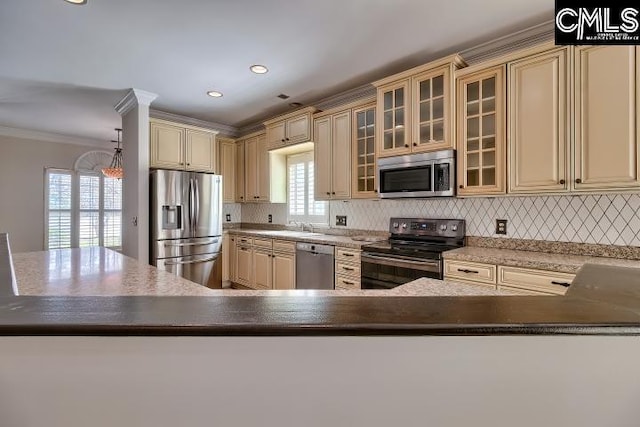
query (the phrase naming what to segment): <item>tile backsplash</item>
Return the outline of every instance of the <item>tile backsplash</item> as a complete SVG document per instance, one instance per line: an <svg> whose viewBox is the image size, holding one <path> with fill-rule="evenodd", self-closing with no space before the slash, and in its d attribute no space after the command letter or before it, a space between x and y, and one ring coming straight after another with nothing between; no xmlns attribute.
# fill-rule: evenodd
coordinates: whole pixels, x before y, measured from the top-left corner
<svg viewBox="0 0 640 427"><path fill-rule="evenodd" d="M346 215L348 219L348 229L387 231L389 224L389 218L394 216L466 219L468 236L501 237L569 242L640 246L640 194L628 194L508 197L458 199L458 198L394 200L355 200L330 202L330 223L333 228L336 215ZM286 204L244 204L241 208L242 222L267 223L268 214L273 214L273 224L287 224ZM508 224L506 236L495 235L495 219L506 219Z"/></svg>

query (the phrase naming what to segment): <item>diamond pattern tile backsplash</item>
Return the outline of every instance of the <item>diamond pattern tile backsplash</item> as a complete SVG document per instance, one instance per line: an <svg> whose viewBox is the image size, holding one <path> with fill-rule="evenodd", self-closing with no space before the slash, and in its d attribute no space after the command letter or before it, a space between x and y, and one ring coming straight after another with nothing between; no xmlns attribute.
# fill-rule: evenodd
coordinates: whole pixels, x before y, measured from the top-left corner
<svg viewBox="0 0 640 427"><path fill-rule="evenodd" d="M640 246L640 194L629 194L515 197L477 198L460 199L450 198L419 200L355 200L330 202L330 224L335 224L335 215L347 215L347 228L352 229L386 231L389 225L389 218L393 216L466 219L468 236L501 237L569 242ZM243 204L242 209L242 222L266 223L268 213L272 214L274 224L285 224L287 216L286 204ZM507 219L507 236L494 235L496 219Z"/></svg>

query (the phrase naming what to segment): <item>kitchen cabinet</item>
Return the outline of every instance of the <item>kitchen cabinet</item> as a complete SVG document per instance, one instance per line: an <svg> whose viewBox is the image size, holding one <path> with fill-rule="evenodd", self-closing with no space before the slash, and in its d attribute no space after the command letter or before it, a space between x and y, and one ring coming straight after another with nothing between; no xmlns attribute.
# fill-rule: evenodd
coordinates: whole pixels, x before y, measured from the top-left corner
<svg viewBox="0 0 640 427"><path fill-rule="evenodd" d="M375 133L375 114L376 108L374 103L353 110L352 117L353 128L352 143L352 159L351 198L357 199L366 198L377 198L376 156Z"/></svg>
<svg viewBox="0 0 640 427"><path fill-rule="evenodd" d="M216 132L208 130L164 121L153 118L150 122L150 157L149 161L150 167L216 173Z"/></svg>
<svg viewBox="0 0 640 427"><path fill-rule="evenodd" d="M231 203L235 202L236 198L235 192L236 188L236 144L234 140L223 138L218 138L219 150L219 173L223 178L223 202L227 203Z"/></svg>
<svg viewBox="0 0 640 427"><path fill-rule="evenodd" d="M477 195L504 194L506 190L506 176L505 95L504 65L497 66L467 74L462 70L457 76L458 114L457 112L458 132L457 166L458 172L458 194L462 196L467 195Z"/></svg>
<svg viewBox="0 0 640 427"><path fill-rule="evenodd" d="M234 282L251 289L295 289L295 242L272 239L252 238L243 236L231 235L237 246L235 261L236 273Z"/></svg>
<svg viewBox="0 0 640 427"><path fill-rule="evenodd" d="M266 128L266 145L268 150L279 148L300 143L311 141L311 134L312 114L317 110L312 107L308 107L289 114L277 117L264 123Z"/></svg>
<svg viewBox="0 0 640 427"><path fill-rule="evenodd" d="M236 236L228 233L224 233L223 242L223 285L225 280L230 283L237 282L236 260L237 252ZM225 270L224 266L226 263L226 271L227 273L225 277Z"/></svg>
<svg viewBox="0 0 640 427"><path fill-rule="evenodd" d="M272 278L273 271L272 266L272 255L271 250L254 248L253 256L254 279L252 284L254 289L273 289Z"/></svg>
<svg viewBox="0 0 640 427"><path fill-rule="evenodd" d="M245 141L241 140L236 142L236 154L235 177L235 202L241 203L246 201L245 172Z"/></svg>
<svg viewBox="0 0 640 427"><path fill-rule="evenodd" d="M221 257L222 267L221 279L224 287L225 282L229 282L230 278L230 274L229 270L230 264L230 259L229 255L230 251L230 241L229 236L227 232L223 232L222 241L222 245L220 257Z"/></svg>
<svg viewBox="0 0 640 427"><path fill-rule="evenodd" d="M453 55L380 80L373 83L377 88L377 157L385 157L452 148L456 148L454 125L455 111L452 97L454 92L453 72L466 64L459 55Z"/></svg>
<svg viewBox="0 0 640 427"><path fill-rule="evenodd" d="M577 46L575 50L575 151L573 186L574 191L610 190L636 188L640 186L638 171L640 164L640 120L638 83L640 79L640 47L632 46Z"/></svg>
<svg viewBox="0 0 640 427"><path fill-rule="evenodd" d="M507 118L509 157L508 162L509 176L508 189L509 193L535 193L568 191L569 181L570 129L568 122L570 107L570 86L569 48L565 47L509 63L508 68L508 114Z"/></svg>
<svg viewBox="0 0 640 427"><path fill-rule="evenodd" d="M254 279L253 256L253 252L252 247L240 244L236 240L236 268L235 281L240 284L247 287L251 287Z"/></svg>
<svg viewBox="0 0 640 427"><path fill-rule="evenodd" d="M291 289L295 289L296 285L295 276L295 253L274 252L272 260L273 270L273 285L274 289L284 290Z"/></svg>
<svg viewBox="0 0 640 427"><path fill-rule="evenodd" d="M242 139L239 143L243 147L238 149L236 155L244 159L243 168L244 194L235 200L247 202L259 202L286 203L286 156L274 156L267 150L265 133L253 134Z"/></svg>
<svg viewBox="0 0 640 427"><path fill-rule="evenodd" d="M564 295L574 278L574 274L533 269L497 265L455 260L444 260L444 278L453 280L488 286L495 289L503 289L520 294L533 295Z"/></svg>
<svg viewBox="0 0 640 427"><path fill-rule="evenodd" d="M361 274L360 270L361 264L361 251L356 249L351 249L336 247L335 252L335 290L355 290L361 288Z"/></svg>
<svg viewBox="0 0 640 427"><path fill-rule="evenodd" d="M351 109L333 114L319 116L314 119L314 161L315 165L314 172L314 200L325 200L346 199L350 198L351 188Z"/></svg>

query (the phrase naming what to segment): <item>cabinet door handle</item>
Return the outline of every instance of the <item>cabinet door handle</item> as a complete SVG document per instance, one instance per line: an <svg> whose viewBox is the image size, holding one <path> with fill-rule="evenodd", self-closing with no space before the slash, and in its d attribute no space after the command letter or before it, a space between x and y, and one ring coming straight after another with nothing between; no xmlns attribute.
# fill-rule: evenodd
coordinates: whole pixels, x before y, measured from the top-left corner
<svg viewBox="0 0 640 427"><path fill-rule="evenodd" d="M342 282L345 284L350 285L355 285L355 283L350 281L343 280Z"/></svg>
<svg viewBox="0 0 640 427"><path fill-rule="evenodd" d="M565 180L563 179L562 178L559 182L560 185L564 185L565 184Z"/></svg>
<svg viewBox="0 0 640 427"><path fill-rule="evenodd" d="M459 272L468 273L478 274L480 272L478 271L466 269L457 269Z"/></svg>
<svg viewBox="0 0 640 427"><path fill-rule="evenodd" d="M572 284L566 282L552 281L551 282L552 284L556 285L565 286L563 287L568 287Z"/></svg>
<svg viewBox="0 0 640 427"><path fill-rule="evenodd" d="M348 267L343 267L345 266L341 267L344 269L342 270L350 271L354 271L354 268Z"/></svg>
<svg viewBox="0 0 640 427"><path fill-rule="evenodd" d="M583 181L579 178L578 178L574 181L578 184L581 184L582 182Z"/></svg>
<svg viewBox="0 0 640 427"><path fill-rule="evenodd" d="M354 255L355 254L345 253L344 252L343 256L348 257L353 257Z"/></svg>
<svg viewBox="0 0 640 427"><path fill-rule="evenodd" d="M240 196L241 201L243 199L245 198L242 196Z"/></svg>

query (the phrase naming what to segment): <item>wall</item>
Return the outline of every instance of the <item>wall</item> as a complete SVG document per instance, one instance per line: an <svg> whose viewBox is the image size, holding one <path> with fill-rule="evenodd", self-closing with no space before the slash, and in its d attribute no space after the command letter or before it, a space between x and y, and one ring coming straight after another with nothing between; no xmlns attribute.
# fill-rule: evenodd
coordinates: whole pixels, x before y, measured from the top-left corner
<svg viewBox="0 0 640 427"><path fill-rule="evenodd" d="M640 193L626 194L517 197L476 198L461 199L451 198L434 199L343 201L330 202L330 223L335 224L335 215L347 215L347 228L354 229L388 231L390 216L441 218L458 218L467 220L467 236L500 237L494 234L496 219L508 219L508 234L504 237L527 239L587 243L640 246ZM242 206L242 222L266 223L268 213L274 214L274 223L286 224L286 205L246 204Z"/></svg>
<svg viewBox="0 0 640 427"><path fill-rule="evenodd" d="M12 252L39 251L44 249L44 167L50 167L72 169L77 158L84 153L96 149L96 147L38 141L4 136L0 135L0 232L9 232Z"/></svg>
<svg viewBox="0 0 640 427"><path fill-rule="evenodd" d="M640 342L636 337L571 336L466 337L0 337L0 425L10 427L97 427L128 426L147 427L192 426L365 426L369 427L414 426L457 427L461 426L530 427L550 426L611 427L636 427L640 418L639 352Z"/></svg>

